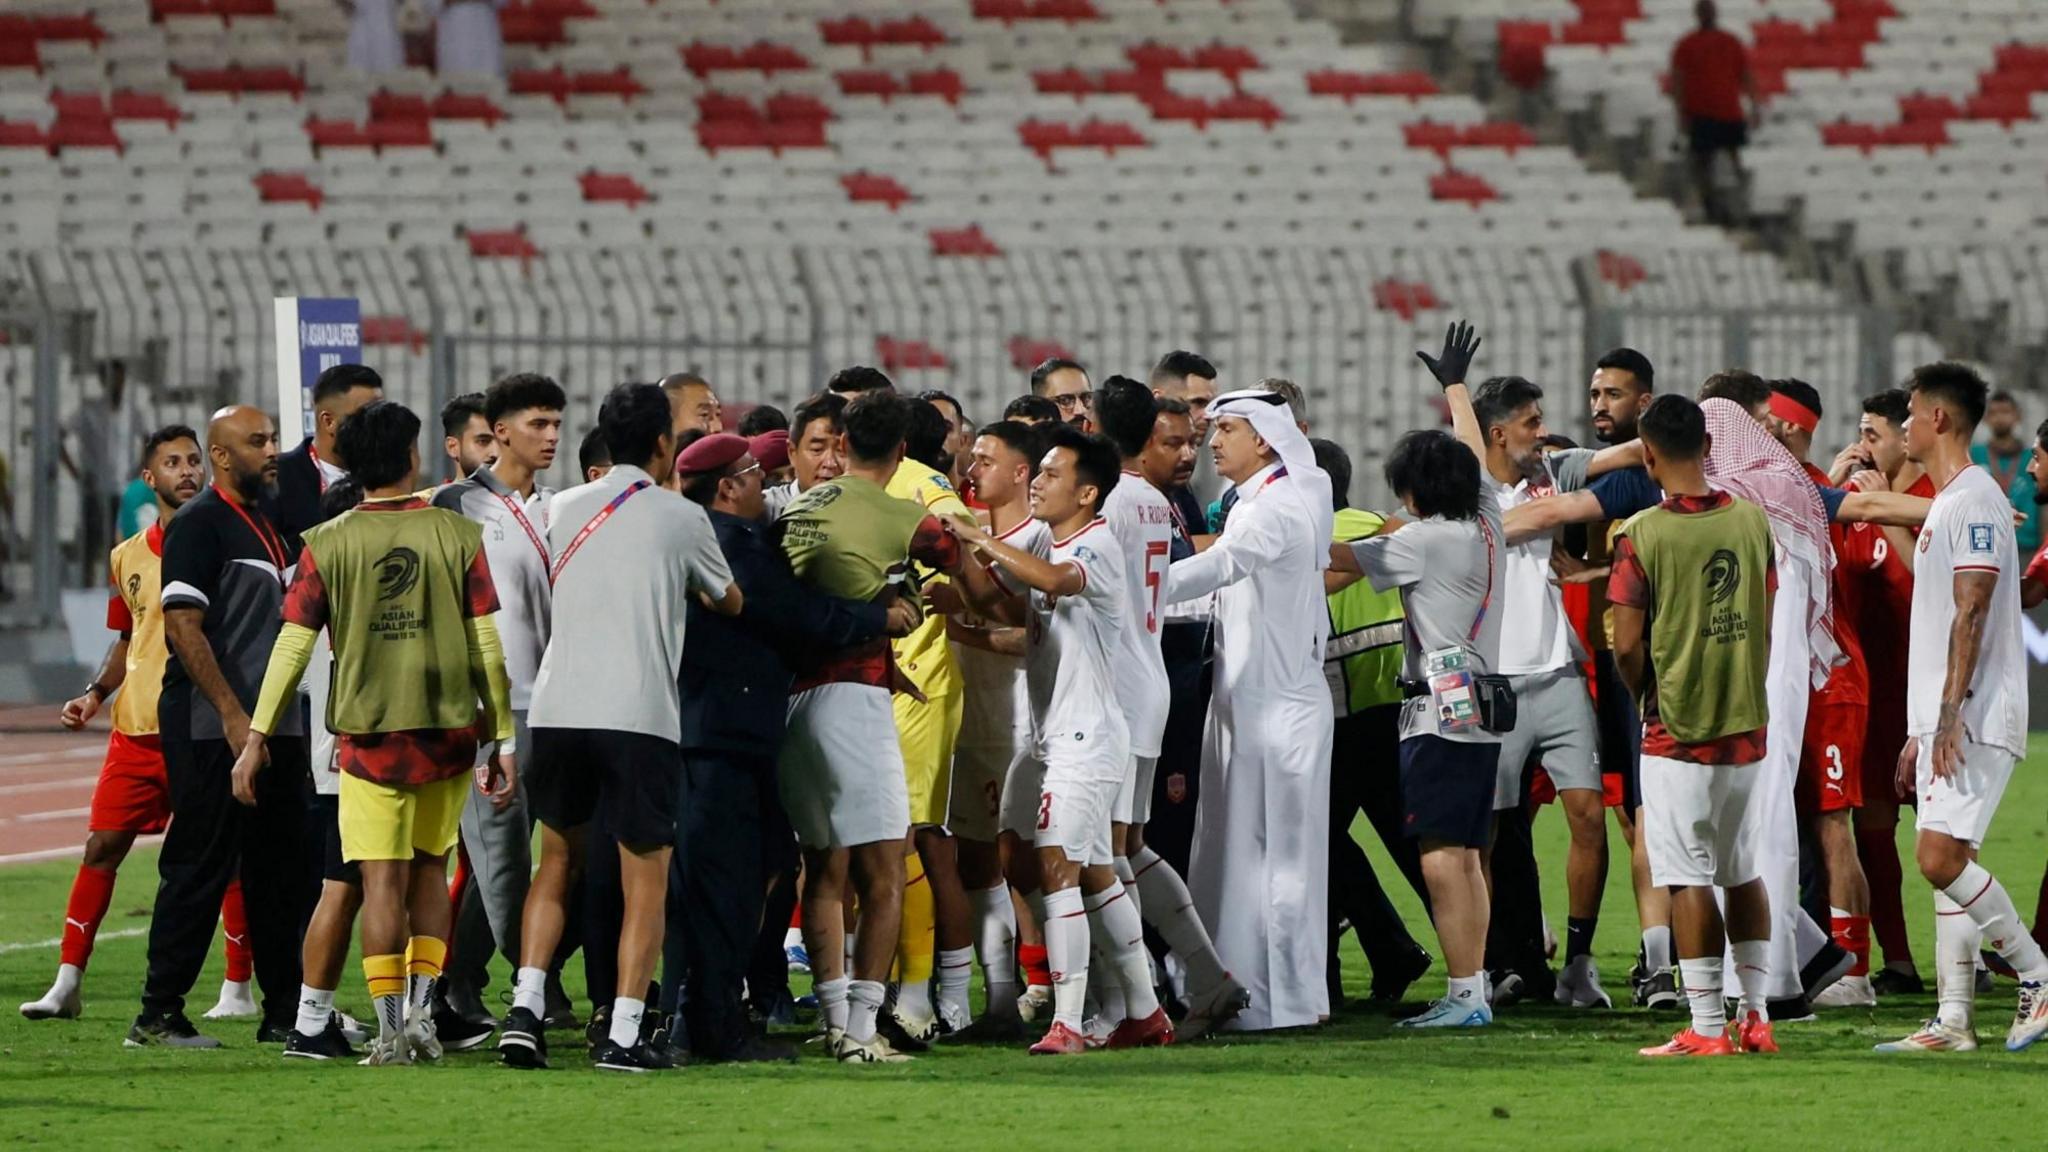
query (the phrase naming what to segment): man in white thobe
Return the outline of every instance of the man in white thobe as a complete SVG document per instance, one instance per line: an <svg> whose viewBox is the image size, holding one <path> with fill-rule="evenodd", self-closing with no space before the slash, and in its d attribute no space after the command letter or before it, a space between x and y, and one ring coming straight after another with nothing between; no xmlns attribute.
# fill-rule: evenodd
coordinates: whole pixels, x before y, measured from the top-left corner
<svg viewBox="0 0 2048 1152"><path fill-rule="evenodd" d="M1330 1013L1325 973L1328 773L1334 711L1321 669L1328 622L1322 579L1334 517L1330 483L1281 396L1259 389L1219 396L1210 408L1216 468L1239 492L1224 530L1208 550L1171 566L1169 602L1189 601L1215 593L1215 673L1201 766L1201 787L1189 881L1201 920L1212 928L1216 950L1250 1000L1230 1024L1248 1031L1314 1025Z"/></svg>

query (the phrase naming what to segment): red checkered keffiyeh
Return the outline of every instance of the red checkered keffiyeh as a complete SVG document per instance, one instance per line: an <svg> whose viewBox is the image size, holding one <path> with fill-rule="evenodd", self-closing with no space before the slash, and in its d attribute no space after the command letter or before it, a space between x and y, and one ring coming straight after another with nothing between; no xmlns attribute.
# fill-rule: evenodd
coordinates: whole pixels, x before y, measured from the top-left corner
<svg viewBox="0 0 2048 1152"><path fill-rule="evenodd" d="M1812 575L1807 618L1813 687L1821 688L1842 656L1832 637L1832 573L1836 557L1829 537L1827 514L1816 487L1793 456L1739 405L1726 399L1714 398L1701 403L1711 441L1704 472L1713 484L1761 507L1771 523L1776 547L1803 561Z"/></svg>

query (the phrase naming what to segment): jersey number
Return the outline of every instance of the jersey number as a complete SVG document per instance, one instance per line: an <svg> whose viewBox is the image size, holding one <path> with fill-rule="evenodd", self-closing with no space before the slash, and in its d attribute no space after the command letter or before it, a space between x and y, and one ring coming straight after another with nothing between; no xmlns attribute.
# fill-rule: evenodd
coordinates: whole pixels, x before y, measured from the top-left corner
<svg viewBox="0 0 2048 1152"><path fill-rule="evenodd" d="M1051 811L1054 796L1048 791L1042 793L1037 817L1036 830L1042 832L1050 828Z"/></svg>
<svg viewBox="0 0 2048 1152"><path fill-rule="evenodd" d="M1148 541L1146 545L1144 570L1144 581L1150 596L1146 617L1146 631L1151 634L1158 634L1158 615L1169 563L1170 541Z"/></svg>

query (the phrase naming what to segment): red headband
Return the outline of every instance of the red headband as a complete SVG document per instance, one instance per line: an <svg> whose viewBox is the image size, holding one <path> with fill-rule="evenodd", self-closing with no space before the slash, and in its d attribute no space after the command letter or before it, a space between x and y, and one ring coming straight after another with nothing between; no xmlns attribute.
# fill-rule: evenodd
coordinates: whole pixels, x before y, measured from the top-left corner
<svg viewBox="0 0 2048 1152"><path fill-rule="evenodd" d="M1775 392L1770 396L1769 409L1774 416L1783 421L1809 433L1816 429L1820 419L1819 414L1799 402L1784 394Z"/></svg>

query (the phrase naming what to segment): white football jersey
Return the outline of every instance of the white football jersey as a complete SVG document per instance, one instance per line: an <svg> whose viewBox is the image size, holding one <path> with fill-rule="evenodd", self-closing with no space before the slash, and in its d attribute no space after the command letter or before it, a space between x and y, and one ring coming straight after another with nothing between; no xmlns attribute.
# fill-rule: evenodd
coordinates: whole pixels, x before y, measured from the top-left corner
<svg viewBox="0 0 2048 1152"><path fill-rule="evenodd" d="M1161 645L1161 629L1172 538L1172 509L1167 499L1138 473L1125 470L1104 504L1103 515L1121 551L1127 606L1117 667L1118 687L1134 756L1158 757L1170 701Z"/></svg>
<svg viewBox="0 0 2048 1152"><path fill-rule="evenodd" d="M1553 581L1551 561L1554 540L1546 533L1501 549L1505 579L1500 585L1500 674L1527 675L1563 669L1574 662L1573 633L1563 609L1561 590ZM1483 480L1492 487L1504 515L1510 509L1553 493L1552 483L1547 474L1538 483L1525 480L1510 488L1487 475Z"/></svg>
<svg viewBox="0 0 2048 1152"><path fill-rule="evenodd" d="M957 743L959 747L1015 749L1031 732L1031 709L1023 659L957 643L952 647L962 684L963 710ZM1050 543L1049 530L1044 522L1027 516L1021 523L995 538L1018 549L1040 555L1046 554Z"/></svg>
<svg viewBox="0 0 2048 1152"><path fill-rule="evenodd" d="M1952 573L1985 572L1997 577L1975 671L1960 715L1970 740L2025 756L2028 719L2027 669L2022 636L2019 565L2010 503L1998 484L1982 467L1971 465L1939 492L1918 537L1908 656L1908 734L1928 739L1937 729L1955 610Z"/></svg>
<svg viewBox="0 0 2048 1152"><path fill-rule="evenodd" d="M1114 673L1127 606L1120 551L1105 521L1099 518L1063 541L1044 539L1041 554L1053 564L1076 564L1083 573L1083 589L1072 595L1050 598L1034 590L1029 593L1026 669L1036 751L1043 762L1112 756L1120 762L1129 755L1128 728L1119 702Z"/></svg>

